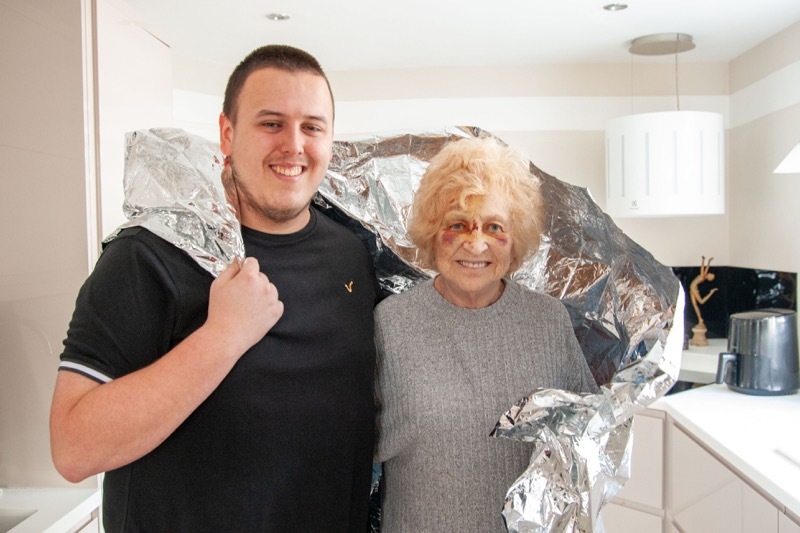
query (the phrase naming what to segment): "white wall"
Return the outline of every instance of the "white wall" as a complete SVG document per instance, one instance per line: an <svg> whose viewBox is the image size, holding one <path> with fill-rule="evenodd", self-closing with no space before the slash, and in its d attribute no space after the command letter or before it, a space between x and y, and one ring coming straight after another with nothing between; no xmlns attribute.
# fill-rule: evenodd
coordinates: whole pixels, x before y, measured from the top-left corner
<svg viewBox="0 0 800 533"><path fill-rule="evenodd" d="M733 121L730 132L730 209L733 214L730 226L732 247L731 262L737 266L800 272L800 180L800 174L773 174L774 169L800 139L800 23L797 23L744 54L731 63Z"/></svg>
<svg viewBox="0 0 800 533"><path fill-rule="evenodd" d="M99 148L100 209L101 221L100 234L103 238L126 221L122 208L124 197L123 185L125 134L136 129L172 126L172 74L170 49L167 45L131 21L138 18L122 0L96 0L97 38L97 85Z"/></svg>
<svg viewBox="0 0 800 533"><path fill-rule="evenodd" d="M3 120L0 129L0 230L6 251L0 266L0 486L69 486L55 470L50 459L48 417L60 353L77 294L96 258L100 238L122 222L124 133L137 128L172 125L171 55L167 46L137 26L127 23L126 6L115 0L98 0L95 28L88 0L0 0L0 69L3 73L0 96ZM100 186L95 182L95 125L99 141ZM94 37L102 52L91 60ZM95 105L101 109L95 122ZM99 193L105 210L100 211ZM92 478L82 485L95 484Z"/></svg>
<svg viewBox="0 0 800 533"><path fill-rule="evenodd" d="M0 267L0 486L55 486L68 485L56 472L50 460L48 422L49 406L63 340L78 289L89 271L87 228L82 53L82 0L0 0L0 117L0 241L4 244Z"/></svg>

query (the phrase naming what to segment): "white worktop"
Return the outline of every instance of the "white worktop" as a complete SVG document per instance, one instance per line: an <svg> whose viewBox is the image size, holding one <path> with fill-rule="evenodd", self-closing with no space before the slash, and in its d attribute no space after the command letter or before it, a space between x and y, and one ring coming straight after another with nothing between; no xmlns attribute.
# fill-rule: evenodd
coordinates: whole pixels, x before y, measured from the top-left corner
<svg viewBox="0 0 800 533"><path fill-rule="evenodd" d="M712 384L664 397L649 407L665 411L680 425L766 494L779 506L783 506L796 516L800 516L800 432L797 428L800 423L800 394L777 396L753 396L732 391L725 385Z"/></svg>
<svg viewBox="0 0 800 533"><path fill-rule="evenodd" d="M706 384L715 382L717 366L720 352L726 352L727 346L727 339L708 339L709 345L704 347L690 345L687 349L683 350L680 367L679 380L689 382Z"/></svg>
<svg viewBox="0 0 800 533"><path fill-rule="evenodd" d="M101 500L100 489L72 488L0 488L0 518L8 518L14 515L31 515L8 531L10 533L64 533L72 530L99 508Z"/></svg>

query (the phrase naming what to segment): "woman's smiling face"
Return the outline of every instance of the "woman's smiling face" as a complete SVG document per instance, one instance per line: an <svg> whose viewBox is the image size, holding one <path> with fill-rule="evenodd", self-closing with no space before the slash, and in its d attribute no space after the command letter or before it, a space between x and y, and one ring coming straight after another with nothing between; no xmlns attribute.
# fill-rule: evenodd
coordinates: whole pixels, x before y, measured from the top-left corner
<svg viewBox="0 0 800 533"><path fill-rule="evenodd" d="M485 307L495 302L502 293L504 287L502 278L508 273L512 259L513 245L510 226L508 201L498 194L478 197L470 197L464 207L455 205L444 215L441 228L436 239L434 251L435 266L440 275L435 285L444 298L456 305L469 308Z"/></svg>

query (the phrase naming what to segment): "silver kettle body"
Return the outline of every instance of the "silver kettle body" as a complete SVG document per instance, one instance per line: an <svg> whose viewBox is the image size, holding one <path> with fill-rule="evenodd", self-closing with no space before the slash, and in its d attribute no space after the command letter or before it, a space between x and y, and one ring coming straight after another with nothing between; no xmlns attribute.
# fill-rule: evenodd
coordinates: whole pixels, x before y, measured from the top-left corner
<svg viewBox="0 0 800 533"><path fill-rule="evenodd" d="M800 357L798 353L797 320L795 311L786 309L768 308L734 314L730 316L727 352L719 353L716 383L726 383L729 388L737 392L756 395L783 395L795 393L800 387Z"/></svg>

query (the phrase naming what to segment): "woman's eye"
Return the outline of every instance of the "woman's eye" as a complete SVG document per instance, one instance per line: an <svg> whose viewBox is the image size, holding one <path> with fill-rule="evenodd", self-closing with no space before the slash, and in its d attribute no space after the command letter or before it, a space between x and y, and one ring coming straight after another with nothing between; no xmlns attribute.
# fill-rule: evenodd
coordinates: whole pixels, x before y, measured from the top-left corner
<svg viewBox="0 0 800 533"><path fill-rule="evenodd" d="M502 233L503 231L503 227L498 224L489 224L488 227L488 232L493 233Z"/></svg>
<svg viewBox="0 0 800 533"><path fill-rule="evenodd" d="M457 222L450 225L449 229L453 231L463 231L466 226L462 223Z"/></svg>

